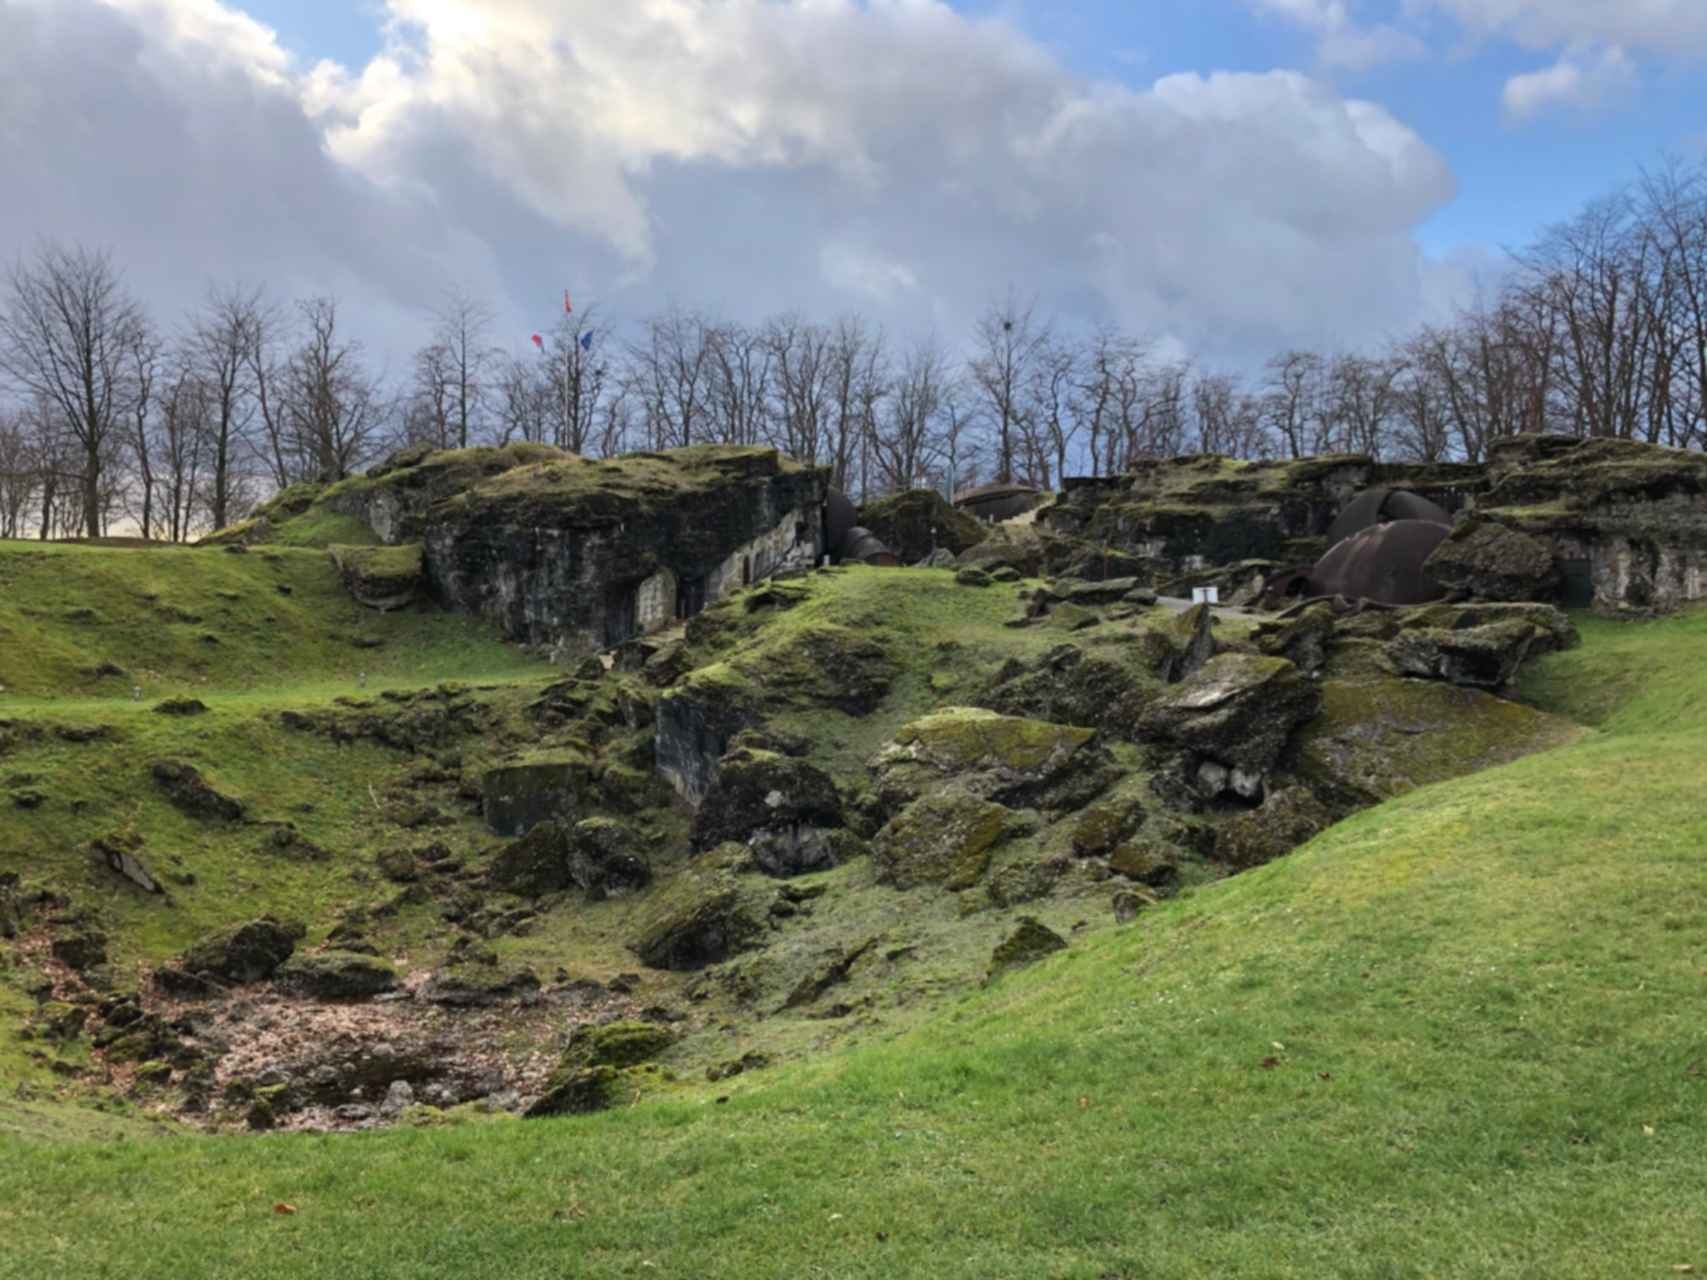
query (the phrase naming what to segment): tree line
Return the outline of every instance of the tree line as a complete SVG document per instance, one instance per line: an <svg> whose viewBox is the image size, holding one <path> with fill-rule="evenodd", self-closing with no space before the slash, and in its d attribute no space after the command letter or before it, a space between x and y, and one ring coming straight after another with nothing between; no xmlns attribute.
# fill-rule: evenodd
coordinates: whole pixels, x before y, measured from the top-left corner
<svg viewBox="0 0 1707 1280"><path fill-rule="evenodd" d="M1619 437L1689 449L1707 446L1707 167L1668 162L1514 251L1501 288L1447 323L1423 327L1363 351L1285 350L1246 376L1164 356L1145 338L1111 327L1070 330L1012 294L988 307L959 352L930 335L899 343L856 314L827 323L789 312L750 326L678 306L621 329L593 310L566 315L519 358L492 343L495 313L479 299L453 291L433 313L431 336L399 377L382 377L329 296L280 302L259 286L213 286L193 311L170 325L147 313L106 252L45 242L8 270L0 310L0 537L99 536L119 527L177 542L236 520L270 492L302 480L334 481L403 445L458 448L530 440L593 456L705 443L765 444L832 470L835 484L859 498L926 484L952 492L989 479L1055 487L1067 474L1116 475L1140 459L1203 451L1253 459L1352 451L1391 460L1482 460L1491 441L1524 431Z"/></svg>

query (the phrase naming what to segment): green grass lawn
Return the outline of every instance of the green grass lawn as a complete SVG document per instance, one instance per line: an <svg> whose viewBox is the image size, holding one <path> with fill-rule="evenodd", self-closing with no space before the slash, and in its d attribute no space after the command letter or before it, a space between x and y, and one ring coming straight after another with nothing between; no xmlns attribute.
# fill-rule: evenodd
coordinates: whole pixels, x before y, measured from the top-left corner
<svg viewBox="0 0 1707 1280"><path fill-rule="evenodd" d="M0 1136L0 1275L102 1277L976 1276L981 1277L1636 1277L1707 1268L1707 1027L1700 1016L1707 979L1707 726L1707 615L1638 626L1583 622L1584 648L1546 659L1523 688L1530 699L1601 726L1577 744L1451 783L1423 788L1339 825L1291 857L1182 897L964 999L901 1038L590 1118L479 1123L351 1136L116 1138L50 1142Z"/></svg>
<svg viewBox="0 0 1707 1280"><path fill-rule="evenodd" d="M38 709L41 703L128 704L137 687L147 702L169 695L254 692L278 699L293 686L336 686L338 692L355 692L358 676L376 687L544 671L543 665L497 639L489 625L423 605L381 615L351 600L324 550L263 547L239 555L224 549L138 549L0 541L0 718L9 708Z"/></svg>

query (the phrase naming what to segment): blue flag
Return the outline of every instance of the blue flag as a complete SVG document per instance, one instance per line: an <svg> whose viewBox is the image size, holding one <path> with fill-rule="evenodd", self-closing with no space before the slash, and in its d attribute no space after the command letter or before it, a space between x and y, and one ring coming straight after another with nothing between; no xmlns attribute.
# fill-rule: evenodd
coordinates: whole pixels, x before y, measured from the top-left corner
<svg viewBox="0 0 1707 1280"><path fill-rule="evenodd" d="M588 330L579 338L580 346L584 352L590 352L591 347L593 340L593 331Z"/></svg>

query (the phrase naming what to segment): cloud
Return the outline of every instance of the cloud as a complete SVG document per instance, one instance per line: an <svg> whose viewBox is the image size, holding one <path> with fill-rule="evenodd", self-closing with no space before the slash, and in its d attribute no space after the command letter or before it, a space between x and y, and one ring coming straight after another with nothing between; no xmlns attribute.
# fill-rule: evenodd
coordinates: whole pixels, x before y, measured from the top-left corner
<svg viewBox="0 0 1707 1280"><path fill-rule="evenodd" d="M1426 54L1426 47L1416 35L1386 23L1363 25L1355 21L1349 0L1247 0L1257 11L1270 13L1314 32L1318 36L1317 56L1323 67L1362 72L1392 62L1417 58Z"/></svg>
<svg viewBox="0 0 1707 1280"><path fill-rule="evenodd" d="M1629 90L1635 82L1635 67L1622 49L1614 47L1594 53L1567 53L1551 66L1511 77L1502 90L1502 105L1509 119L1522 123L1548 111L1564 109L1582 112L1593 111Z"/></svg>
<svg viewBox="0 0 1707 1280"><path fill-rule="evenodd" d="M193 300L207 278L267 280L282 294L336 289L374 347L400 364L424 330L423 311L453 282L489 298L522 342L566 285L620 323L676 299L750 320L787 307L826 317L857 308L899 337L933 328L952 341L1010 284L1068 322L1114 321L1218 359L1246 362L1287 343L1359 340L1406 327L1439 306L1440 282L1411 232L1455 191L1444 159L1392 114L1295 72L1178 74L1139 90L1084 80L1006 23L968 18L936 0L574 1L392 0L385 51L362 68L296 65L262 28L212 0L0 0L0 166L43 177L0 208L0 254L46 233L112 247L139 290L169 317Z"/></svg>
<svg viewBox="0 0 1707 1280"><path fill-rule="evenodd" d="M1606 45L1679 57L1707 57L1707 5L1698 0L1406 0L1414 10L1434 9L1448 14L1474 33L1508 37L1532 49L1554 49L1567 46Z"/></svg>

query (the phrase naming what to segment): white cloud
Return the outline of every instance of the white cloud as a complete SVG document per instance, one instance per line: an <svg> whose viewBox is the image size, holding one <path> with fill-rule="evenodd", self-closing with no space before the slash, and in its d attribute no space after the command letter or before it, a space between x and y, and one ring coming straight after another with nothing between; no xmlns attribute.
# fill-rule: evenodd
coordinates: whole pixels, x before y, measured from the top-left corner
<svg viewBox="0 0 1707 1280"><path fill-rule="evenodd" d="M1272 14L1317 33L1317 57L1325 67L1361 72L1392 62L1417 58L1427 52L1424 44L1416 35L1386 23L1362 24L1356 21L1349 0L1247 0L1256 10Z"/></svg>
<svg viewBox="0 0 1707 1280"><path fill-rule="evenodd" d="M0 254L46 233L112 246L140 289L170 315L213 277L265 279L282 292L338 289L378 346L399 356L420 336L419 312L452 281L487 295L522 336L565 284L618 321L674 299L750 318L788 307L823 316L858 307L899 335L931 327L952 340L1010 283L1065 319L1108 320L1235 361L1296 341L1354 341L1407 326L1435 304L1436 284L1411 230L1454 193L1443 158L1390 113L1295 73L1172 75L1143 90L1088 83L1005 23L971 20L936 0L625 0L393 0L387 50L363 68L295 67L264 30L210 0L0 0L0 171L43 175L0 209Z"/></svg>
<svg viewBox="0 0 1707 1280"><path fill-rule="evenodd" d="M1449 14L1474 33L1506 36L1536 50L1593 44L1679 56L1707 56L1707 4L1699 0L1406 0L1413 10L1433 9Z"/></svg>
<svg viewBox="0 0 1707 1280"><path fill-rule="evenodd" d="M1635 82L1635 68L1622 49L1614 47L1594 53L1567 53L1551 66L1511 77L1503 87L1502 104L1508 118L1518 122L1527 121L1545 112L1562 109L1592 111L1629 90Z"/></svg>

